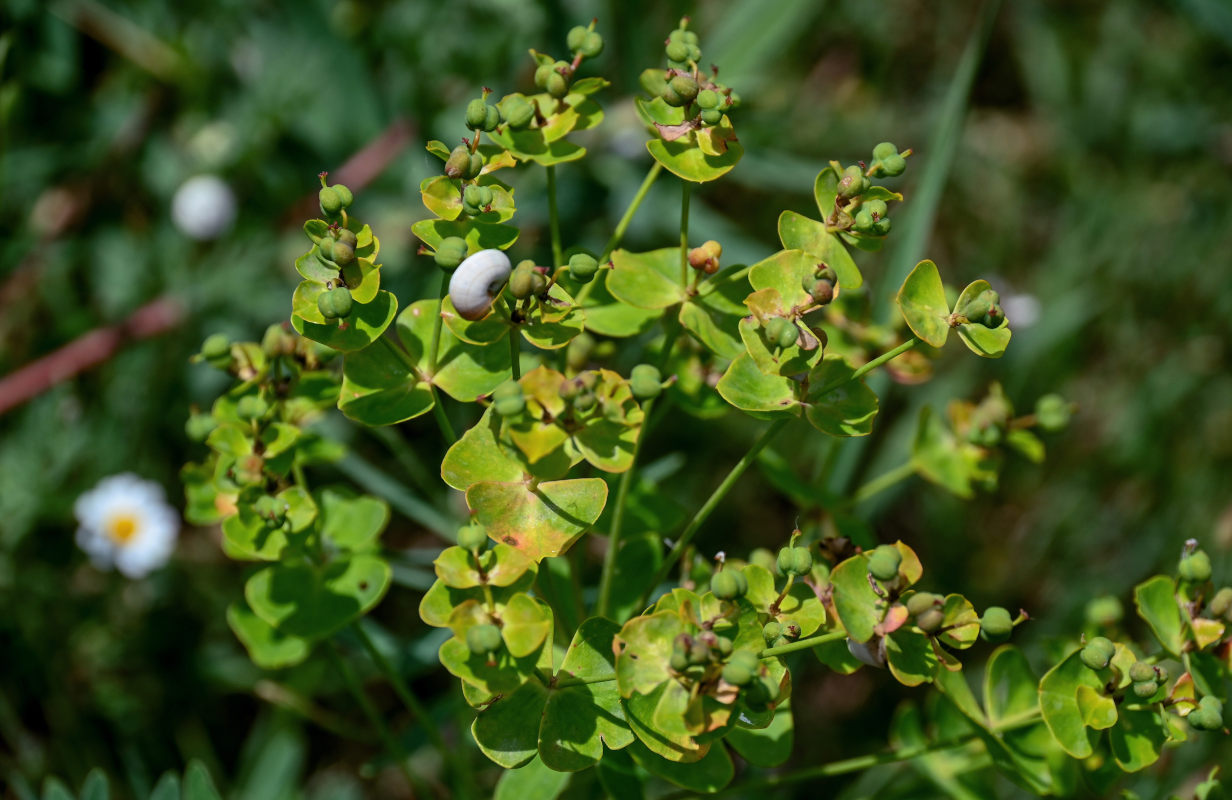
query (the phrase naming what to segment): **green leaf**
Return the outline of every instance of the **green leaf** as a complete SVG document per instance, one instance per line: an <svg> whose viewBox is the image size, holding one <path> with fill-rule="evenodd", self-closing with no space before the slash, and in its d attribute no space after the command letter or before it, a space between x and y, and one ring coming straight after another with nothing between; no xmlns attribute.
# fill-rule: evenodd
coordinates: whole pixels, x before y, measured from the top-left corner
<svg viewBox="0 0 1232 800"><path fill-rule="evenodd" d="M438 247L443 239L453 236L463 238L468 246L468 254L487 249L507 249L516 242L519 232L518 228L505 224L477 221L468 217L464 217L456 220L430 219L422 220L412 225L412 233L434 250Z"/></svg>
<svg viewBox="0 0 1232 800"><path fill-rule="evenodd" d="M799 415L799 405L796 399L796 383L784 377L767 374L760 370L752 358L746 353L733 360L717 384L717 392L731 405L745 412L778 415L783 411Z"/></svg>
<svg viewBox="0 0 1232 800"><path fill-rule="evenodd" d="M956 649L966 649L977 641L980 629L979 617L970 601L961 595L952 593L946 596L942 608L943 619L941 629L936 638L943 644Z"/></svg>
<svg viewBox="0 0 1232 800"><path fill-rule="evenodd" d="M727 140L724 152L714 155L706 153L692 135L670 142L657 138L647 141L647 149L653 158L674 174L685 180L701 183L717 180L731 170L739 161L743 153L743 147L738 140Z"/></svg>
<svg viewBox="0 0 1232 800"><path fill-rule="evenodd" d="M1002 356L1007 348L1012 335L1008 319L1003 319L999 327L990 329L979 323L962 324L958 326L957 331L964 344L977 355L988 358L998 358Z"/></svg>
<svg viewBox="0 0 1232 800"><path fill-rule="evenodd" d="M469 403L490 392L510 376L510 355L508 347L478 346L461 341L447 325L440 328L436 371L431 377L432 382L456 400ZM399 314L396 324L399 337L422 374L426 375L436 316L440 307L440 300L429 299L415 302Z"/></svg>
<svg viewBox="0 0 1232 800"><path fill-rule="evenodd" d="M275 564L256 572L245 584L245 598L257 616L283 633L311 640L328 635L372 609L382 598L391 581L391 570L384 560L374 555L356 554L319 568L306 564Z"/></svg>
<svg viewBox="0 0 1232 800"><path fill-rule="evenodd" d="M368 495L358 496L347 487L329 487L320 491L317 496L322 519L321 534L342 550L355 551L377 547L377 540L390 518L389 506L384 500Z"/></svg>
<svg viewBox="0 0 1232 800"><path fill-rule="evenodd" d="M937 669L938 659L928 636L912 628L902 627L886 636L885 640L887 664L891 672L899 682L907 686L917 686L923 683L931 682Z"/></svg>
<svg viewBox="0 0 1232 800"><path fill-rule="evenodd" d="M105 773L98 766L89 771L81 789L78 800L110 800L110 785Z"/></svg>
<svg viewBox="0 0 1232 800"><path fill-rule="evenodd" d="M789 210L781 213L778 222L779 237L785 249L804 251L834 269L840 287L847 289L859 288L863 283L862 275L842 241L834 234L827 231L823 223Z"/></svg>
<svg viewBox="0 0 1232 800"><path fill-rule="evenodd" d="M799 637L806 637L817 631L826 620L825 608L810 586L797 580L778 604L777 613L771 613L770 608L778 599L780 593L775 584L774 576L762 566L750 563L742 571L749 585L745 598L759 613L768 615L784 624L793 623L800 627Z"/></svg>
<svg viewBox="0 0 1232 800"><path fill-rule="evenodd" d="M879 598L868 579L868 560L866 554L859 554L841 562L831 572L830 581L833 588L833 604L849 638L861 643L868 642L874 635L876 625L881 621L883 601Z"/></svg>
<svg viewBox="0 0 1232 800"><path fill-rule="evenodd" d="M549 691L539 681L531 678L511 693L499 697L480 712L472 724L471 731L476 743L484 754L495 763L507 769L515 769L530 762L537 755L539 722L543 714Z"/></svg>
<svg viewBox="0 0 1232 800"><path fill-rule="evenodd" d="M550 350L562 348L585 330L585 321L584 312L574 304L573 299L558 282L549 289L547 303L540 302L533 305L526 321L518 326L524 338L537 348Z"/></svg>
<svg viewBox="0 0 1232 800"><path fill-rule="evenodd" d="M738 326L746 311L742 301L748 292L748 283L742 278L732 279L739 271L733 270L725 274L721 274L701 283L697 295L692 297L681 307L679 320L683 327L712 352L723 358L735 358L743 352Z"/></svg>
<svg viewBox="0 0 1232 800"><path fill-rule="evenodd" d="M1039 683L1039 704L1044 721L1056 742L1072 757L1081 759L1089 757L1094 751L1093 747L1099 734L1085 725L1083 714L1077 699L1079 686L1085 686L1097 690L1102 689L1102 683L1093 671L1086 667L1081 660L1079 651L1075 651L1047 672Z"/></svg>
<svg viewBox="0 0 1232 800"><path fill-rule="evenodd" d="M687 295L681 279L680 252L678 248L666 248L643 253L635 253L617 249L612 255L612 269L607 272L606 288L617 300L639 308L660 309L683 302Z"/></svg>
<svg viewBox="0 0 1232 800"><path fill-rule="evenodd" d="M386 291L380 291L371 303L363 304L356 303L350 315L343 320L322 324L308 321L297 313L292 314L291 321L295 330L304 336L339 351L350 352L361 350L375 342L394 319L397 309L397 302L393 295Z"/></svg>
<svg viewBox="0 0 1232 800"><path fill-rule="evenodd" d="M963 498L970 498L974 494L971 483L970 462L961 445L953 434L928 406L922 408L912 447L912 462L918 472L928 480Z"/></svg>
<svg viewBox="0 0 1232 800"><path fill-rule="evenodd" d="M1076 699L1084 724L1088 727L1098 731L1104 730L1116 724L1118 715L1116 704L1111 697L1106 696L1100 691L1085 685L1081 685L1077 687Z"/></svg>
<svg viewBox="0 0 1232 800"><path fill-rule="evenodd" d="M770 312L786 316L795 308L802 309L813 304L812 298L803 288L804 279L814 273L818 264L818 257L798 248L781 251L751 266L748 276L750 285L758 292L774 290L778 296L777 309ZM757 310L751 298L746 302L755 314Z"/></svg>
<svg viewBox="0 0 1232 800"><path fill-rule="evenodd" d="M233 603L226 609L226 619L229 626L244 646L254 664L264 669L280 669L300 663L311 653L311 645L304 639L281 632L258 617L245 605Z"/></svg>
<svg viewBox="0 0 1232 800"><path fill-rule="evenodd" d="M794 727L793 716L787 703L776 706L771 724L765 728L751 729L738 726L732 728L726 739L733 749L752 765L766 768L779 766L786 762L791 755L794 742Z"/></svg>
<svg viewBox="0 0 1232 800"><path fill-rule="evenodd" d="M542 661L546 658L550 665L551 647L544 647L539 651L516 659L505 647L495 653L496 661L489 663L487 656L472 653L465 642L455 636L443 642L439 652L439 661L451 674L491 695L508 696L532 678Z"/></svg>
<svg viewBox="0 0 1232 800"><path fill-rule="evenodd" d="M838 193L838 185L840 177L832 166L826 166L816 176L814 184L814 197L822 219L828 218L835 208L835 203Z"/></svg>
<svg viewBox="0 0 1232 800"><path fill-rule="evenodd" d="M1135 587L1134 596L1139 615L1150 627L1156 638L1167 651L1174 656L1180 656L1184 641L1184 624L1176 596L1176 587L1171 577L1161 575L1156 575Z"/></svg>
<svg viewBox="0 0 1232 800"><path fill-rule="evenodd" d="M181 800L181 790L179 776L172 772L168 771L163 774L159 780L149 798L149 800Z"/></svg>
<svg viewBox="0 0 1232 800"><path fill-rule="evenodd" d="M1135 772L1153 764L1159 759L1163 745L1168 739L1168 733L1160 714L1154 707L1139 708L1123 708L1117 725L1110 730L1110 743L1113 756L1119 766L1126 772Z"/></svg>
<svg viewBox="0 0 1232 800"><path fill-rule="evenodd" d="M648 584L661 565L664 551L660 535L649 530L638 533L630 533L623 536L620 548L616 555L612 583L611 607L613 615L618 619L627 619L642 609L641 598L648 589L653 589ZM663 526L660 530L668 530L676 526Z"/></svg>
<svg viewBox="0 0 1232 800"><path fill-rule="evenodd" d="M562 794L567 787L571 778L570 773L554 771L537 760L532 760L524 766L505 772L498 781L493 800L525 800L530 797L536 800L554 800Z"/></svg>
<svg viewBox="0 0 1232 800"><path fill-rule="evenodd" d="M185 775L183 790L183 800L222 800L207 769L199 760L194 759L189 762Z"/></svg>
<svg viewBox="0 0 1232 800"><path fill-rule="evenodd" d="M950 328L948 320L950 313L940 275L935 263L930 260L925 260L918 263L904 282L896 297L896 301L905 320L914 334L923 341L934 347L941 348L947 340Z"/></svg>
<svg viewBox="0 0 1232 800"><path fill-rule="evenodd" d="M556 678L556 688L548 699L539 731L538 743L541 760L553 769L572 772L591 766L602 758L604 745L613 750L625 747L634 742L634 736L624 720L624 712L616 679L612 644L620 627L609 620L597 617L585 620L575 634Z"/></svg>
<svg viewBox="0 0 1232 800"><path fill-rule="evenodd" d="M486 528L492 538L517 549L536 561L545 557L561 555L597 520L607 499L608 487L602 479L584 478L544 482L535 487L521 481L512 483L482 482L471 485L466 491L467 502L476 520Z"/></svg>
<svg viewBox="0 0 1232 800"><path fill-rule="evenodd" d="M870 433L879 408L878 396L865 384L863 378L852 380L855 370L840 355L826 355L809 376L810 387L805 416L814 427L828 435L838 437L864 436ZM825 391L826 387L836 384L835 388Z"/></svg>
<svg viewBox="0 0 1232 800"><path fill-rule="evenodd" d="M1038 681L1021 651L1012 645L1002 645L992 652L985 668L984 704L991 727L996 728L1006 721L1032 713L1038 709L1039 700Z"/></svg>
<svg viewBox="0 0 1232 800"><path fill-rule="evenodd" d="M522 593L517 593L511 598L502 615L503 626L501 632L507 648L516 659L538 652L551 632L553 623L552 613L546 604Z"/></svg>
<svg viewBox="0 0 1232 800"><path fill-rule="evenodd" d="M548 141L548 133L542 128L529 128L517 131L505 126L489 134L492 141L508 150L520 161L532 161L543 166L550 166L580 159L585 155L587 149L562 138L559 129L551 132L555 139Z"/></svg>
<svg viewBox="0 0 1232 800"><path fill-rule="evenodd" d="M502 449L498 442L500 417L488 409L474 426L466 431L458 441L449 448L442 462L441 475L446 484L460 491L465 491L472 485L485 481L513 482L521 480L526 476L520 463Z"/></svg>
<svg viewBox="0 0 1232 800"><path fill-rule="evenodd" d="M272 529L266 521L257 515L249 503L241 503L237 513L225 519L223 523L224 547L230 558L275 561L279 560L290 546L302 544L302 536L294 535L305 531L317 517L317 508L307 491L297 486L291 486L276 496L286 504L287 514L285 525Z"/></svg>
<svg viewBox="0 0 1232 800"><path fill-rule="evenodd" d="M605 269L599 272L592 281L590 290L582 306L585 314L586 328L600 335L615 337L627 337L637 335L649 329L655 320L662 316L661 308L640 308L615 298L607 288L607 282L611 272Z"/></svg>
<svg viewBox="0 0 1232 800"><path fill-rule="evenodd" d="M649 695L670 678L667 667L671 655L673 639L685 630L679 613L671 611L658 611L654 613L634 617L624 624L616 638L616 672L621 696L628 698L636 694Z"/></svg>
<svg viewBox="0 0 1232 800"><path fill-rule="evenodd" d="M381 342L360 351L349 353L344 360L343 380L339 398L339 409L349 418L370 426L392 425L424 414L432 409L434 402L430 387L406 361L393 352L391 343Z"/></svg>
<svg viewBox="0 0 1232 800"><path fill-rule="evenodd" d="M734 766L726 748L720 745L709 747L698 760L681 762L669 760L658 756L647 747L635 742L630 748L630 752L636 762L652 774L693 792L711 793L716 792L730 783L734 775Z"/></svg>
<svg viewBox="0 0 1232 800"><path fill-rule="evenodd" d="M645 786L646 776L633 761L627 750L607 752L597 766L597 773L601 787L610 800L645 800Z"/></svg>

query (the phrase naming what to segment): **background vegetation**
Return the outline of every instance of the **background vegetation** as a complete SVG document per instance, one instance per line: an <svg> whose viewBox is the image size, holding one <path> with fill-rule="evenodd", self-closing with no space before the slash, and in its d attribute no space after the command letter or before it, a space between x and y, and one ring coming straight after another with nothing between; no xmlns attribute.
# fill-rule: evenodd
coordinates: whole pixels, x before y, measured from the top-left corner
<svg viewBox="0 0 1232 800"><path fill-rule="evenodd" d="M456 3L283 1L3 0L0 20L0 376L163 297L181 304L159 336L124 343L109 359L0 415L0 787L12 798L54 773L77 785L93 765L142 798L160 772L200 757L235 798L407 796L362 730L348 740L358 718L332 673L315 662L281 675L256 671L224 623L222 609L239 591L243 568L220 556L216 531L185 528L172 565L142 583L92 569L73 543L72 500L104 476L128 469L160 481L179 503L178 466L201 453L182 432L191 404L209 404L223 379L186 361L208 332L252 339L288 313L302 218L314 202L319 169L358 189L358 206L382 238L385 281L403 298L435 291L435 266L415 254L419 180L440 168L422 142L462 136L462 106L485 84L502 93L531 85L530 47L561 50L567 27L597 16L608 47L594 66L615 84L601 97L609 117L586 143L593 157L561 168L565 238L599 250L650 163L630 102L640 70L661 61L661 39L682 13L692 14L707 54L745 100L738 126L747 155L729 177L694 194L692 234L724 242L725 262L754 262L776 249L774 220L781 208L810 209L813 174L830 158L856 159L885 138L918 151L901 186L908 199L887 249L860 262L882 298L926 252L955 284L994 273L1016 332L1004 360L939 369L930 385L892 389L872 440L812 454L779 443L778 456L811 465L830 491L849 489L901 462L919 405L978 395L995 378L1022 410L1055 389L1082 407L1070 432L1050 439L1046 466L1009 462L998 491L964 503L917 479L862 506L844 532L884 541L902 538L919 551L936 585L961 587L975 603L1026 607L1036 621L1015 637L1030 650L1080 632L1084 602L1102 592L1127 597L1134 582L1173 563L1185 538L1200 537L1224 578L1232 571L1232 271L1232 9L1220 0L958 2L826 0L701 2L474 0ZM340 468L401 510L385 540L397 554L399 586L374 615L415 686L491 787L498 775L469 744L466 709L415 609L440 543L422 522L460 511L434 473L442 447L429 417L374 435L331 425L356 451ZM797 766L832 760L884 747L889 714L908 691L875 672L839 678L817 668L796 681ZM712 427L675 412L647 451L648 473L691 508L747 440L736 414ZM700 534L707 549L778 546L798 512L776 485L773 452ZM193 243L171 224L171 196L186 178L215 172L235 190L239 218L216 242ZM1214 740L1179 752L1127 784L1146 798L1177 789L1232 753ZM902 765L822 787L845 797L946 796L947 790ZM677 193L665 184L656 187L626 237L630 248L666 246L675 239ZM541 171L517 180L522 251L547 254ZM437 772L433 753L385 695L380 697L427 775Z"/></svg>

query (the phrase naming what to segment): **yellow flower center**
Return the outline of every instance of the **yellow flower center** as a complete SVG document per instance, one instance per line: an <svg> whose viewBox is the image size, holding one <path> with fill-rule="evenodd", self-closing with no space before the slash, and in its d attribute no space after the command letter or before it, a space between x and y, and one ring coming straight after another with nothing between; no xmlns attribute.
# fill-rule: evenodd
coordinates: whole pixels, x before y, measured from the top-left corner
<svg viewBox="0 0 1232 800"><path fill-rule="evenodd" d="M106 523L105 530L109 538L117 545L123 546L128 544L138 530L138 520L133 514L121 513L109 518Z"/></svg>

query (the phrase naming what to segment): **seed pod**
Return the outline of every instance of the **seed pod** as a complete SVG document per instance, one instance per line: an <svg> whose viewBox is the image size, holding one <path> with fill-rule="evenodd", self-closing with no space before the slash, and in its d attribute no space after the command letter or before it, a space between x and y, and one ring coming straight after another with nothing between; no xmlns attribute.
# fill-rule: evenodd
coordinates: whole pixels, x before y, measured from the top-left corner
<svg viewBox="0 0 1232 800"><path fill-rule="evenodd" d="M709 663L713 658L713 652L711 647L703 641L696 640L693 647L689 649L688 660L690 665L700 666Z"/></svg>
<svg viewBox="0 0 1232 800"><path fill-rule="evenodd" d="M444 238L438 245L434 254L434 259L437 265L447 270L451 270L459 265L466 256L467 244L461 237L452 236Z"/></svg>
<svg viewBox="0 0 1232 800"><path fill-rule="evenodd" d="M513 271L509 281L509 292L515 298L521 300L536 294L544 288L546 282L542 275L536 270L534 262L530 260L522 260Z"/></svg>
<svg viewBox="0 0 1232 800"><path fill-rule="evenodd" d="M630 388L635 398L641 401L652 399L660 394L662 390L662 380L660 372L655 366L648 364L639 364L634 367L630 375Z"/></svg>
<svg viewBox="0 0 1232 800"><path fill-rule="evenodd" d="M887 217L888 207L885 201L878 198L874 198L863 203L861 208L867 210L876 217L883 218Z"/></svg>
<svg viewBox="0 0 1232 800"><path fill-rule="evenodd" d="M463 178L469 170L471 154L469 148L465 145L459 143L451 152L446 162L444 171L446 175L451 178Z"/></svg>
<svg viewBox="0 0 1232 800"><path fill-rule="evenodd" d="M721 121L723 116L722 111L716 108L703 109L700 114L700 118L705 125L711 126L718 125Z"/></svg>
<svg viewBox="0 0 1232 800"><path fill-rule="evenodd" d="M902 555L898 548L892 545L881 545L874 550L868 559L868 570L878 581L889 581L898 577L898 572L902 559Z"/></svg>
<svg viewBox="0 0 1232 800"><path fill-rule="evenodd" d="M335 187L323 187L319 192L319 203L322 213L328 217L333 217L338 215L343 207L342 199Z"/></svg>
<svg viewBox="0 0 1232 800"><path fill-rule="evenodd" d="M236 483L242 486L256 486L263 485L265 481L264 471L264 460L261 456L254 454L249 454L238 459L233 470L233 476Z"/></svg>
<svg viewBox="0 0 1232 800"><path fill-rule="evenodd" d="M1216 617L1228 618L1230 610L1232 612L1232 587L1223 587L1218 590L1210 603L1209 607L1212 614Z"/></svg>
<svg viewBox="0 0 1232 800"><path fill-rule="evenodd" d="M688 45L681 41L669 41L665 49L666 56L671 61L681 63L688 61L689 49Z"/></svg>
<svg viewBox="0 0 1232 800"><path fill-rule="evenodd" d="M1121 602L1115 595L1106 595L1094 598L1087 603L1084 612L1084 617L1087 622L1093 625L1106 626L1114 625L1124 617L1124 610Z"/></svg>
<svg viewBox="0 0 1232 800"><path fill-rule="evenodd" d="M909 613L913 616L917 616L941 603L941 599L938 595L926 592L917 592L910 597L906 603L906 607Z"/></svg>
<svg viewBox="0 0 1232 800"><path fill-rule="evenodd" d="M478 524L470 524L460 528L457 533L456 539L458 546L471 551L477 551L484 547L489 539L483 526Z"/></svg>
<svg viewBox="0 0 1232 800"><path fill-rule="evenodd" d="M231 343L226 335L219 333L211 335L204 340L201 349L201 356L208 361L212 362L225 359L230 360Z"/></svg>
<svg viewBox="0 0 1232 800"><path fill-rule="evenodd" d="M573 276L579 283L589 283L594 277L598 270L599 266L598 261L592 256L586 253L576 253L570 257L568 264L569 268L569 274Z"/></svg>
<svg viewBox="0 0 1232 800"><path fill-rule="evenodd" d="M981 636L987 641L995 644L1006 641L1011 635L1013 628L1013 621L1008 610L1002 607L995 606L987 608L981 619Z"/></svg>
<svg viewBox="0 0 1232 800"><path fill-rule="evenodd" d="M970 321L975 322L982 320L995 305L999 304L999 296L996 291L989 289L981 292L965 304L955 309L956 313L965 317Z"/></svg>
<svg viewBox="0 0 1232 800"><path fill-rule="evenodd" d="M1049 432L1056 432L1064 429L1068 424L1072 415L1072 405L1061 396L1057 394L1050 394L1040 397L1037 401L1035 407L1035 414L1038 426L1042 429Z"/></svg>
<svg viewBox="0 0 1232 800"><path fill-rule="evenodd" d="M601 54L604 48L605 43L603 38L597 31L589 31L586 36L581 46L577 51L587 58L594 58Z"/></svg>
<svg viewBox="0 0 1232 800"><path fill-rule="evenodd" d="M717 598L724 600L733 600L742 595L739 582L733 573L725 570L713 576L710 583L711 590Z"/></svg>
<svg viewBox="0 0 1232 800"><path fill-rule="evenodd" d="M482 124L482 130L486 132L490 132L495 130L500 125L503 120L500 110L496 105L488 104L486 107L484 120Z"/></svg>
<svg viewBox="0 0 1232 800"><path fill-rule="evenodd" d="M510 275L511 265L507 255L499 249L486 249L469 256L458 267L451 277L449 287L449 297L462 318L473 321L483 318L490 310L493 300Z"/></svg>
<svg viewBox="0 0 1232 800"><path fill-rule="evenodd" d="M838 183L838 195L844 199L850 199L864 192L867 187L865 185L866 181L860 168L858 165L851 165L845 169L843 174Z"/></svg>
<svg viewBox="0 0 1232 800"><path fill-rule="evenodd" d="M731 640L725 637L716 637L716 645L721 657L726 658L731 656L733 651L733 645Z"/></svg>
<svg viewBox="0 0 1232 800"><path fill-rule="evenodd" d="M1183 557L1180 561L1178 568L1178 574L1181 579L1190 583L1203 583L1211 578L1212 572L1212 566L1208 555L1203 550L1199 549Z"/></svg>
<svg viewBox="0 0 1232 800"><path fill-rule="evenodd" d="M826 305L833 301L834 295L834 282L828 280L823 279L813 282L812 286L806 288L807 293L812 297L817 304L822 305Z"/></svg>
<svg viewBox="0 0 1232 800"><path fill-rule="evenodd" d="M341 240L338 240L333 243L332 250L332 260L341 267L345 267L355 261L356 257L354 248Z"/></svg>
<svg viewBox="0 0 1232 800"><path fill-rule="evenodd" d="M466 643L469 650L476 655L484 655L498 650L503 643L500 631L495 625L488 623L482 623L470 627L466 632Z"/></svg>
<svg viewBox="0 0 1232 800"><path fill-rule="evenodd" d="M805 547L784 547L779 552L777 560L777 567L782 574L800 576L808 574L812 567L812 559L811 552Z"/></svg>
<svg viewBox="0 0 1232 800"><path fill-rule="evenodd" d="M185 424L185 430L186 434L190 440L200 442L204 441L213 430L217 428L218 422L211 415L195 412L190 415Z"/></svg>
<svg viewBox="0 0 1232 800"><path fill-rule="evenodd" d="M584 26L575 26L568 31L566 39L566 44L569 50L575 52L580 50L584 43L589 30Z"/></svg>
<svg viewBox="0 0 1232 800"><path fill-rule="evenodd" d="M669 84L681 101L680 105L684 106L690 104L698 96L699 88L697 81L691 77L686 75L677 75L670 80Z"/></svg>
<svg viewBox="0 0 1232 800"><path fill-rule="evenodd" d="M699 107L703 109L717 109L721 101L719 94L714 89L703 89L697 94L696 101Z"/></svg>
<svg viewBox="0 0 1232 800"><path fill-rule="evenodd" d="M981 324L988 328L993 329L999 327L1005 319L1002 307L994 304L980 321Z"/></svg>
<svg viewBox="0 0 1232 800"><path fill-rule="evenodd" d="M782 627L781 623L772 620L763 626L763 638L767 645L771 645L781 637L782 633Z"/></svg>
<svg viewBox="0 0 1232 800"><path fill-rule="evenodd" d="M1151 664L1137 660L1129 669L1129 676L1132 681L1137 683L1155 680L1156 676L1155 669Z"/></svg>
<svg viewBox="0 0 1232 800"><path fill-rule="evenodd" d="M866 208L861 208L853 218L853 225L856 230L863 233L867 233L872 232L876 221L873 217L872 213Z"/></svg>
<svg viewBox="0 0 1232 800"><path fill-rule="evenodd" d="M350 315L353 307L353 299L349 290L345 287L336 287L321 294L318 298L318 308L327 319L338 318L344 318Z"/></svg>
<svg viewBox="0 0 1232 800"><path fill-rule="evenodd" d="M750 683L760 668L760 662L756 654L748 650L740 650L732 653L730 660L724 667L722 673L722 679L736 686L744 686Z"/></svg>
<svg viewBox="0 0 1232 800"><path fill-rule="evenodd" d="M261 395L247 395L239 399L236 405L236 414L242 419L250 421L257 420L265 416L269 409L269 404Z"/></svg>
<svg viewBox="0 0 1232 800"><path fill-rule="evenodd" d="M677 651L672 654L669 660L669 664L672 670L681 673L687 670L689 666L689 662L687 654L681 651Z"/></svg>
<svg viewBox="0 0 1232 800"><path fill-rule="evenodd" d="M1198 708L1192 711L1186 719L1194 729L1205 731L1216 731L1223 728L1223 705L1219 698L1212 695L1206 695L1200 699Z"/></svg>
<svg viewBox="0 0 1232 800"><path fill-rule="evenodd" d="M883 160L889 156L898 154L898 149L893 143L887 142L882 142L875 146L872 152L874 159Z"/></svg>
<svg viewBox="0 0 1232 800"><path fill-rule="evenodd" d="M766 322L764 329L765 339L770 347L786 348L795 345L799 337L799 330L792 321L782 317L773 317Z"/></svg>
<svg viewBox="0 0 1232 800"><path fill-rule="evenodd" d="M923 632L931 634L940 628L944 621L944 614L940 608L933 606L919 614L916 618L916 624Z"/></svg>
<svg viewBox="0 0 1232 800"><path fill-rule="evenodd" d="M562 71L568 72L570 69L570 63L563 61L557 61L553 66L547 78L545 88L548 93L558 99L563 97L568 93L569 83Z"/></svg>
<svg viewBox="0 0 1232 800"><path fill-rule="evenodd" d="M508 125L514 129L524 129L530 124L534 117L534 106L522 94L514 94L504 100L503 116Z"/></svg>
<svg viewBox="0 0 1232 800"><path fill-rule="evenodd" d="M267 527L274 528L281 527L286 518L287 508L285 501L271 495L262 495L255 500L252 507L254 512L266 523Z"/></svg>
<svg viewBox="0 0 1232 800"><path fill-rule="evenodd" d="M1136 696L1141 699L1148 699L1157 693L1160 685L1154 680L1148 681L1138 682L1133 684L1133 691Z"/></svg>
<svg viewBox="0 0 1232 800"><path fill-rule="evenodd" d="M484 127L487 116L487 111L488 105L484 99L480 98L475 98L470 101L466 108L466 126L474 131Z"/></svg>
<svg viewBox="0 0 1232 800"><path fill-rule="evenodd" d="M1081 652L1080 658L1087 667L1097 671L1107 668L1115 652L1115 646L1110 640L1104 637L1095 637L1087 643Z"/></svg>
<svg viewBox="0 0 1232 800"><path fill-rule="evenodd" d="M894 177L900 175L905 171L906 165L906 159L901 155L897 154L893 154L881 159L882 170L887 176Z"/></svg>
<svg viewBox="0 0 1232 800"><path fill-rule="evenodd" d="M525 407L525 396L521 386L517 381L509 380L496 387L492 395L494 408L499 415L507 417L516 415L521 413Z"/></svg>
<svg viewBox="0 0 1232 800"><path fill-rule="evenodd" d="M354 250L358 247L358 238L356 233L346 228L340 228L337 233L337 242L342 243Z"/></svg>

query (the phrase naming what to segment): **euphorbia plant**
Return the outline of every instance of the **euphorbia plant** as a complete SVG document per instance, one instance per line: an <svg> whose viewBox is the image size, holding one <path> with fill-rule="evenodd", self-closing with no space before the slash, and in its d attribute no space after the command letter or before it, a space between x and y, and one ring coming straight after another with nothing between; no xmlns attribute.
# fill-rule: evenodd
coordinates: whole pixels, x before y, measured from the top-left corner
<svg viewBox="0 0 1232 800"><path fill-rule="evenodd" d="M930 721L911 708L896 716L890 754L810 768L763 784L824 776L981 742L983 755L962 749L973 770L987 760L1032 792L1066 795L1148 765L1194 730L1221 730L1229 662L1229 589L1211 596L1209 560L1190 545L1176 581L1159 575L1136 588L1136 605L1163 648L1153 653L1109 629L1077 646L1040 678L1007 639L1028 614L992 606L981 613L960 593L933 594L914 549L902 541L861 548L813 522L776 534L783 548L734 558L698 538L702 526L761 452L790 426L798 437L858 437L873 431L880 403L864 377L883 366L913 383L929 378L932 355L955 334L977 357L999 358L1012 336L996 292L982 279L948 294L936 264L921 260L896 293L901 324L877 327L855 297L864 279L854 256L883 246L902 195L885 183L905 172L911 152L880 142L867 161L829 163L813 181L817 216L784 211L777 223L782 248L751 265L725 265L721 243L689 238L689 201L694 186L721 179L742 157L733 122L740 99L702 65L699 39L684 19L665 41L666 65L645 70L636 107L649 135L650 172L600 254L573 246L557 221L556 169L587 154L569 135L601 124L603 79L579 75L603 46L593 24L570 31L566 59L534 52L536 93L478 96L466 106L467 138L427 144L444 166L420 188L431 218L414 224L424 267L441 269L440 294L403 304L380 285L379 239L353 215L353 194L321 173L320 216L303 225L311 246L295 263L303 280L292 296L291 331L275 324L260 344L208 340L200 358L235 375L239 383L190 426L213 450L207 462L185 468L192 517L222 524L227 555L260 563L227 615L230 625L260 667L286 667L333 648L332 636L349 625L421 721L424 710L356 621L382 600L392 574L379 540L390 514L383 499L309 482L314 466L342 454L310 424L333 405L362 426L394 425L433 412L447 447L439 468L443 483L464 494L469 517L435 561L436 580L419 602L422 621L449 632L438 654L474 710L473 740L495 764L572 772L619 763L624 774L654 775L698 792L723 789L736 774L732 754L755 766L776 766L790 756L792 673L784 656L807 649L838 674L882 666L904 686L934 685L944 712ZM954 402L948 426L926 408L905 465L823 506L841 510L916 472L963 497L995 483L1004 449L1040 460L1045 446L1035 432L1064 428L1072 408L1053 394L1019 417L996 384L979 403ZM645 510L657 498L636 481L641 450L669 405L706 420L734 410L765 422L764 429L691 515ZM643 253L620 248L625 228L664 168L675 177L681 196L680 242ZM512 176L540 166L547 171L550 253L521 248ZM592 605L557 587L560 574L579 582L588 570L575 547L587 536L607 536ZM999 645L985 665L983 702L972 693L960 656L981 638ZM338 662L366 714L386 730L345 666Z"/></svg>

